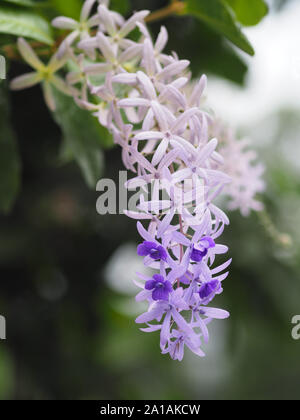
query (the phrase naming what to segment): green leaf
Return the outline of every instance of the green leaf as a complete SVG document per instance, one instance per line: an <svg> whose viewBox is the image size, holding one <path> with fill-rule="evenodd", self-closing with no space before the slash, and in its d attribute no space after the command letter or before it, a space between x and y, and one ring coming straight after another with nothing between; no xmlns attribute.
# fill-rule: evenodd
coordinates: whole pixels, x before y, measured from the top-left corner
<svg viewBox="0 0 300 420"><path fill-rule="evenodd" d="M35 13L24 9L15 9L8 6L0 6L0 32L3 33L26 37L34 39L45 43L51 45L53 41L51 33L51 27L47 21L42 17Z"/></svg>
<svg viewBox="0 0 300 420"><path fill-rule="evenodd" d="M28 7L32 7L36 5L34 1L30 0L4 0L2 1L6 1L6 2L21 6Z"/></svg>
<svg viewBox="0 0 300 420"><path fill-rule="evenodd" d="M112 139L107 130L102 127L96 118L91 115L88 111L78 108L74 102L73 98L68 97L53 89L57 108L53 115L55 120L60 126L64 136L63 151L62 155L65 161L70 161L71 158L75 159L80 167L86 181L89 187L95 188L97 181L101 178L103 167L103 156L102 149L113 146Z"/></svg>
<svg viewBox="0 0 300 420"><path fill-rule="evenodd" d="M8 348L1 343L0 352L0 361L1 359L0 368L0 399L3 400L12 398L15 382L14 384L15 368L14 364Z"/></svg>
<svg viewBox="0 0 300 420"><path fill-rule="evenodd" d="M0 180L1 178L0 187L0 210L6 213L10 211L14 203L20 187L20 161L15 136L9 120L8 99L6 89L2 83L0 86Z"/></svg>
<svg viewBox="0 0 300 420"><path fill-rule="evenodd" d="M233 43L248 54L254 55L254 50L247 38L242 32L239 26L235 21L229 7L221 0L187 0L183 12L185 14L189 14L194 16L201 20L229 39Z"/></svg>
<svg viewBox="0 0 300 420"><path fill-rule="evenodd" d="M267 15L268 11L268 7L264 0L225 0L228 5L232 8L238 21L245 26L252 26L257 24Z"/></svg>
<svg viewBox="0 0 300 420"><path fill-rule="evenodd" d="M82 0L50 0L51 7L56 10L55 11L57 15L60 15L70 17L77 20L80 16L81 9L83 4Z"/></svg>
<svg viewBox="0 0 300 420"><path fill-rule="evenodd" d="M129 12L130 8L130 1L128 0L111 0L110 5L111 10L113 10L123 15L125 15Z"/></svg>
<svg viewBox="0 0 300 420"><path fill-rule="evenodd" d="M178 25L178 20L174 19L168 23L168 29L172 35L169 40L168 45L168 52L176 50L179 56L187 58L191 62L190 66L192 71L193 77L198 77L202 74L212 74L226 78L231 81L239 84L243 84L247 71L247 66L244 61L242 56L234 50L231 44L225 42L222 36L207 25L203 25L201 21L189 17L182 17L181 23L182 27L181 31L177 31Z"/></svg>

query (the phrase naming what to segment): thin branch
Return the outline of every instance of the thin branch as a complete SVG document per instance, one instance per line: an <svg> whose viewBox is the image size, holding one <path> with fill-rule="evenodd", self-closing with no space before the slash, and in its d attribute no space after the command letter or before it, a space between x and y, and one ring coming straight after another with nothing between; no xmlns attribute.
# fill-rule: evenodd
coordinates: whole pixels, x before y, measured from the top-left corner
<svg viewBox="0 0 300 420"><path fill-rule="evenodd" d="M174 15L178 14L182 12L185 6L184 2L182 2L178 0L172 0L171 4L163 8L152 13L148 16L146 17L145 21L148 23L163 19L172 15Z"/></svg>

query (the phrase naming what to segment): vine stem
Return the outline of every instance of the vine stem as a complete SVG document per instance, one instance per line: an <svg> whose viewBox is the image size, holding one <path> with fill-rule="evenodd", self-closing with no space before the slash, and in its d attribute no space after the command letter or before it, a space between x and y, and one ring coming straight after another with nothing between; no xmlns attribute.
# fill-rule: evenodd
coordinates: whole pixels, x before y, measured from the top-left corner
<svg viewBox="0 0 300 420"><path fill-rule="evenodd" d="M167 17L174 14L177 14L183 11L185 4L182 2L178 0L172 0L170 4L164 8L163 8L152 13L148 16L146 17L145 21L148 23L166 18Z"/></svg>
<svg viewBox="0 0 300 420"><path fill-rule="evenodd" d="M278 230L271 219L270 215L264 210L262 211L257 212L259 218L262 225L271 239L276 243L286 248L290 248L293 244L293 240L292 240L291 236L286 233L279 232Z"/></svg>
<svg viewBox="0 0 300 420"><path fill-rule="evenodd" d="M184 234L183 227L182 219L182 215L180 214L179 215L180 232L183 234ZM180 263L182 262L183 256L183 246L184 245L180 244ZM178 277L177 282L177 286L179 289L180 285L180 280Z"/></svg>
<svg viewBox="0 0 300 420"><path fill-rule="evenodd" d="M182 215L180 214L179 213L178 217L179 219L180 231L184 236L183 224ZM182 261L184 252L182 244L179 244L180 248L180 264ZM170 167L171 173L174 173L175 169L174 168L173 162ZM177 282L177 286L179 289L180 285L180 280L178 277Z"/></svg>
<svg viewBox="0 0 300 420"><path fill-rule="evenodd" d="M70 32L64 31L64 33L57 38L54 43L50 46L38 41L33 41L29 42L30 46L35 50L39 50L38 53L39 56L50 56L56 52L62 42L68 34ZM6 44L8 45L4 45L0 48L9 59L17 61L22 61L22 58L18 51L16 44Z"/></svg>

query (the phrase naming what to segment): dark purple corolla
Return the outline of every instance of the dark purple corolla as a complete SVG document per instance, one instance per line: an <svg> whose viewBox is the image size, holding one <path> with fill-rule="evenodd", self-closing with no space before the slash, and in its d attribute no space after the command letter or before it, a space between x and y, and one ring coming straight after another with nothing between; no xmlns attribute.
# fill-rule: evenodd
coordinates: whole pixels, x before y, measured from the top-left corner
<svg viewBox="0 0 300 420"><path fill-rule="evenodd" d="M220 282L217 280L213 280L208 282L207 282L202 285L199 291L199 295L201 299L204 299L211 296L213 294L218 290L220 286Z"/></svg>
<svg viewBox="0 0 300 420"><path fill-rule="evenodd" d="M161 275L159 274L154 274L152 278L145 283L145 289L148 290L153 290L152 295L153 300L157 301L159 300L163 300L168 301L169 295L173 290L171 283L167 280Z"/></svg>
<svg viewBox="0 0 300 420"><path fill-rule="evenodd" d="M208 237L204 237L200 240L197 248L193 245L191 253L191 260L196 262L200 262L207 254L209 248L211 248L215 247L215 243L213 239L211 237L207 236Z"/></svg>
<svg viewBox="0 0 300 420"><path fill-rule="evenodd" d="M166 261L167 259L167 253L165 249L160 245L154 242L150 241L144 241L142 244L138 245L137 252L138 256L149 256L154 260L161 260Z"/></svg>

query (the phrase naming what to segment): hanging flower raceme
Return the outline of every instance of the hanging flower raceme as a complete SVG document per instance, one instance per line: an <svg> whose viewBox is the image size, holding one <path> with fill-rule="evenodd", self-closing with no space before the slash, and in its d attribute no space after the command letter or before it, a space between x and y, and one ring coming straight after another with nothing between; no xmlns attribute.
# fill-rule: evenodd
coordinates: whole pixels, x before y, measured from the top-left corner
<svg viewBox="0 0 300 420"><path fill-rule="evenodd" d="M89 29L80 37L78 24L59 17L54 22L56 26L68 28L74 31L65 41L64 53L78 68L67 77L76 102L80 106L90 110L112 134L116 143L122 147L124 165L136 175L127 183L128 187L141 187L141 195L137 207L126 211L128 216L137 220L137 228L142 240L137 249L137 253L144 258L144 265L153 269L153 276L149 278L140 273L136 285L141 289L136 298L148 305L148 310L136 319L137 324L144 324L140 330L147 332L159 331L161 352L179 360L183 359L185 345L198 356L204 356L202 346L209 338L207 326L213 319L223 319L229 316L227 311L207 306L215 297L223 291L222 284L228 274L229 260L219 266L215 264L216 255L227 253L227 247L218 243L225 226L229 223L227 216L213 202L230 180L229 176L222 171L223 158L217 150L218 142L216 138L209 138L208 126L211 118L207 112L201 108L201 98L206 85L206 76L202 77L193 89L187 89L191 78L188 61L179 59L176 54L170 55L162 53L168 38L166 29L162 28L156 42L152 41L144 21L148 11L136 12L127 22L107 8L109 2L101 0L96 15L88 16L94 2L87 0L81 18L90 27L98 22L97 32L91 34ZM139 41L134 41L128 36L136 27L141 32ZM151 196L145 197L143 193L151 190Z"/></svg>
<svg viewBox="0 0 300 420"><path fill-rule="evenodd" d="M245 139L238 140L235 136L233 130L228 128L217 119L211 126L212 133L218 137L220 144L220 152L224 159L224 164L223 169L231 178L231 183L226 186L224 193L229 197L228 206L228 210L239 210L243 216L248 216L252 210L257 211L263 210L263 204L257 198L257 194L264 192L265 188L265 184L262 178L264 171L264 167L261 162L257 162L257 155L255 151L251 149L251 143Z"/></svg>

